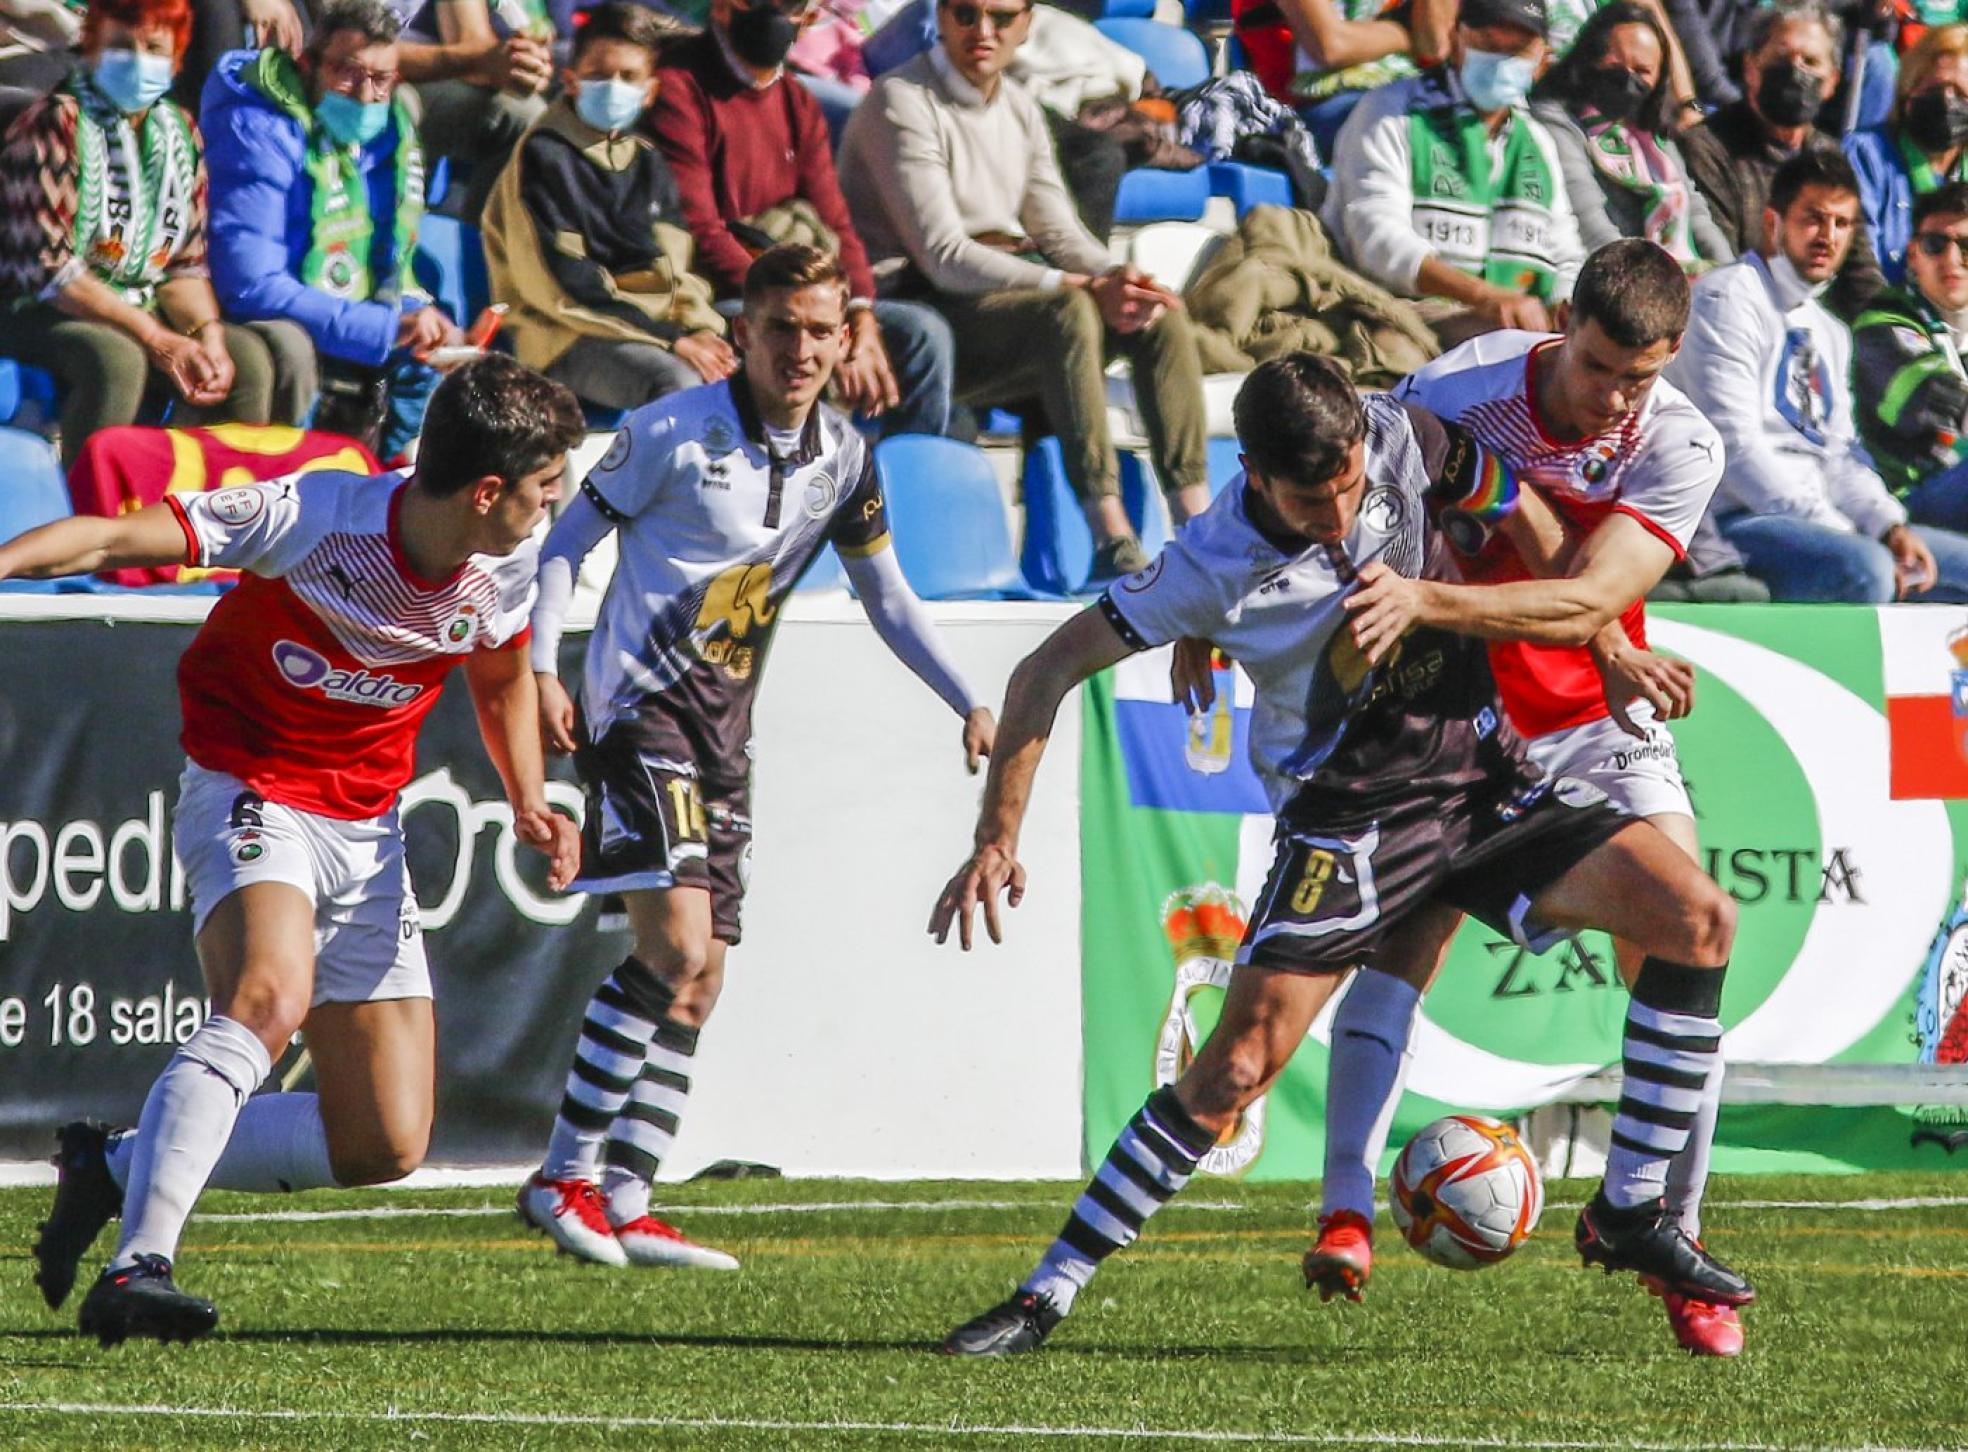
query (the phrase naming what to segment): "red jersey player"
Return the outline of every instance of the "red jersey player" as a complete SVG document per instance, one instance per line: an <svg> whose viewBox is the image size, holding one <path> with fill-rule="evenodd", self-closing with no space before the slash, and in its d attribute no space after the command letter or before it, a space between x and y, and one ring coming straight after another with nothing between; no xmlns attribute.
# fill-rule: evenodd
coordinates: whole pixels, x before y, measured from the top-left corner
<svg viewBox="0 0 1968 1452"><path fill-rule="evenodd" d="M174 1287L170 1258L201 1189L283 1190L382 1183L409 1173L426 1151L433 1111L435 1045L429 978L395 802L413 770L415 736L452 666L463 663L487 750L506 787L518 838L551 856L551 882L564 886L578 860L574 825L547 808L536 690L526 651L537 547L531 537L558 493L567 451L584 431L571 393L507 358L494 355L451 374L434 393L426 420L427 447L414 472L367 477L324 472L168 500L120 518L68 518L0 544L0 577L42 578L136 565L234 566L243 581L217 604L179 663L186 764L174 817L174 847L187 875L211 1015L175 1053L149 1093L137 1129L115 1137L84 1123L63 1129L55 1205L36 1246L37 1281L51 1307L67 1298L81 1258L110 1216L124 1216L119 1248L81 1306L80 1329L111 1345L130 1336L190 1340L217 1325L217 1307ZM320 1093L253 1095L297 1029L304 1030Z"/></svg>

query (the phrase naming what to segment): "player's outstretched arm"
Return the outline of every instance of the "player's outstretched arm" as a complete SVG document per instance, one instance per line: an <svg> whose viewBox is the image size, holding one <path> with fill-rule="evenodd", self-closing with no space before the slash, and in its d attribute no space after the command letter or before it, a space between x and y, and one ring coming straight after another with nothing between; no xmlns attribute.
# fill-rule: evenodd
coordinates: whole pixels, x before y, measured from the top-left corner
<svg viewBox="0 0 1968 1452"><path fill-rule="evenodd" d="M1013 671L986 782L972 853L943 890L932 913L928 929L940 944L946 942L953 922L966 952L973 944L972 913L980 908L992 942L1003 941L997 897L1004 892L1008 906L1016 906L1023 896L1026 872L1016 859L1017 845L1037 769L1061 702L1078 684L1133 652L1096 605L1059 627Z"/></svg>
<svg viewBox="0 0 1968 1452"><path fill-rule="evenodd" d="M573 822L550 808L545 797L544 755L539 729L539 705L525 647L516 645L501 649L481 649L466 658L466 677L485 747L504 784L513 813L515 836L550 857L549 886L558 892L572 880L579 865L579 840Z"/></svg>
<svg viewBox="0 0 1968 1452"><path fill-rule="evenodd" d="M963 745L968 769L975 773L982 759L992 754L997 726L991 711L980 703L950 656L942 635L902 573L893 548L885 542L871 553L841 552L843 566L874 629L892 653L956 712L964 722Z"/></svg>
<svg viewBox="0 0 1968 1452"><path fill-rule="evenodd" d="M32 529L0 545L0 578L52 578L126 567L159 567L187 562L187 536L178 516L169 504L157 503L121 517L75 516Z"/></svg>
<svg viewBox="0 0 1968 1452"><path fill-rule="evenodd" d="M1477 586L1404 578L1376 562L1360 571L1360 587L1345 600L1355 641L1370 664L1384 659L1410 627L1429 626L1487 639L1518 640L1545 645L1575 647L1584 646L1659 579L1674 556L1670 546L1632 516L1616 512L1597 528L1580 549L1570 574L1559 578Z"/></svg>

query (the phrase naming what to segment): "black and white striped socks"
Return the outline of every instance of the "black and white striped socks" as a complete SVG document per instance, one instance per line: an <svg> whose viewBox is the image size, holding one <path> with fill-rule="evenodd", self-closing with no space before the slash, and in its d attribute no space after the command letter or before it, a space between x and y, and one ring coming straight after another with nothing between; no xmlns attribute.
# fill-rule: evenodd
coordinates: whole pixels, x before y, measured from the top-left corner
<svg viewBox="0 0 1968 1452"><path fill-rule="evenodd" d="M673 1144L691 1087L690 1073L701 1030L666 1019L659 1023L628 1101L607 1133L602 1184L612 1222L625 1225L647 1213L651 1182Z"/></svg>
<svg viewBox="0 0 1968 1452"><path fill-rule="evenodd" d="M589 1005L541 1171L548 1179L596 1180L604 1136L626 1106L642 1073L651 1043L671 1006L673 995L650 968L631 955L600 987Z"/></svg>
<svg viewBox="0 0 1968 1452"><path fill-rule="evenodd" d="M1169 1085L1156 1090L1121 1132L1102 1165L1080 1195L1063 1230L1020 1289L1048 1296L1063 1315L1106 1257L1134 1242L1148 1219L1187 1184L1201 1159L1214 1145L1216 1136L1189 1117Z"/></svg>
<svg viewBox="0 0 1968 1452"><path fill-rule="evenodd" d="M1624 1087L1613 1122L1604 1193L1614 1208L1627 1208L1662 1197L1666 1188L1669 1161L1685 1148L1703 1102L1707 1081L1720 1053L1720 1003L1725 970L1694 968L1649 956L1634 982L1623 1042Z"/></svg>

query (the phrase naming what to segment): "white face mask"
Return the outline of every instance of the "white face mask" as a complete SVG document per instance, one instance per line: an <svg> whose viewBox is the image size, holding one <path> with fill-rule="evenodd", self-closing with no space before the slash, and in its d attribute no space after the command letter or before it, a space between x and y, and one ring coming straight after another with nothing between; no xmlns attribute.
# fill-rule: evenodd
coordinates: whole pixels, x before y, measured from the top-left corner
<svg viewBox="0 0 1968 1452"><path fill-rule="evenodd" d="M1503 110L1520 104L1527 98L1536 79L1537 65L1533 58L1471 49L1465 52L1459 73L1465 95L1478 110L1487 113Z"/></svg>

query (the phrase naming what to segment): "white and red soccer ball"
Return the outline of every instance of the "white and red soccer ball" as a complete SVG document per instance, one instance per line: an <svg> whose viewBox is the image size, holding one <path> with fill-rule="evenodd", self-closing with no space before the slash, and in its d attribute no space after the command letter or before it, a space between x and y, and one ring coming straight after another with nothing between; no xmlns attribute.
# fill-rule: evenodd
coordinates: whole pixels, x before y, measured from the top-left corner
<svg viewBox="0 0 1968 1452"><path fill-rule="evenodd" d="M1533 1232L1543 1205L1543 1188L1535 1162L1515 1130L1500 1121L1476 1115L1452 1115L1430 1123L1409 1140L1397 1160L1390 1179L1390 1206L1394 1221L1410 1245L1428 1260L1452 1269L1477 1269L1506 1258Z"/></svg>

